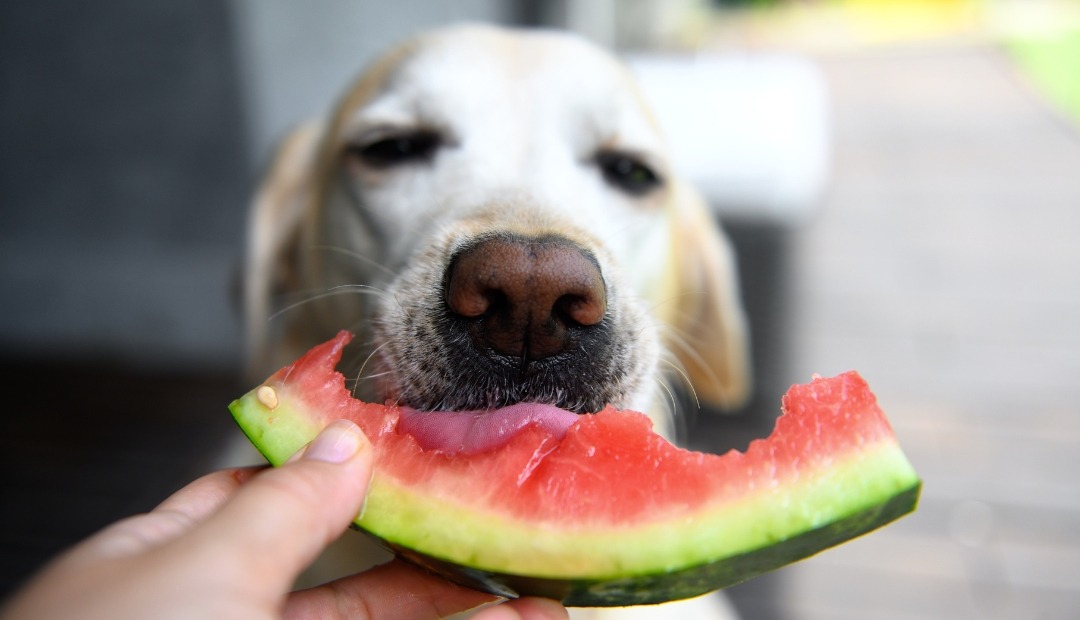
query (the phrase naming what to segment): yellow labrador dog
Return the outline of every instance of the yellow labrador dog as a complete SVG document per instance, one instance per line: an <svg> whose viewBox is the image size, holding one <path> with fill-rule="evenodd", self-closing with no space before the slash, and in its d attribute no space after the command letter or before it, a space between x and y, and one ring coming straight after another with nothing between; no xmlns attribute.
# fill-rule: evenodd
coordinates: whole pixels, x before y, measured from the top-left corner
<svg viewBox="0 0 1080 620"><path fill-rule="evenodd" d="M690 387L700 400L723 407L741 403L748 390L747 342L731 252L700 198L671 171L661 134L623 65L604 52L569 34L458 25L423 34L388 52L348 89L328 118L297 130L284 143L253 205L245 297L254 371L259 377L346 327L360 335L344 363L357 395L368 402L394 401L421 410L453 411L497 408L524 402L545 404L584 414L609 404L651 413L659 428L671 433L676 387ZM726 611L720 599L679 603L686 609L652 608L619 611L651 617L720 618Z"/></svg>

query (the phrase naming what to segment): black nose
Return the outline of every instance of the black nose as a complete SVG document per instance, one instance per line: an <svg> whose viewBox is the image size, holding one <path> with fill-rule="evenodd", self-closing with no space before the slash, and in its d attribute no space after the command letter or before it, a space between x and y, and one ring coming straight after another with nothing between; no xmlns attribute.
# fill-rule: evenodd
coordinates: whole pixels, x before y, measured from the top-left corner
<svg viewBox="0 0 1080 620"><path fill-rule="evenodd" d="M475 348L522 360L522 364L559 354L573 345L576 333L602 322L607 308L606 291L600 268L595 257L570 240L555 235L535 238L508 235L488 238L470 246L456 255L448 269L445 300L451 313L467 320L469 334Z"/></svg>

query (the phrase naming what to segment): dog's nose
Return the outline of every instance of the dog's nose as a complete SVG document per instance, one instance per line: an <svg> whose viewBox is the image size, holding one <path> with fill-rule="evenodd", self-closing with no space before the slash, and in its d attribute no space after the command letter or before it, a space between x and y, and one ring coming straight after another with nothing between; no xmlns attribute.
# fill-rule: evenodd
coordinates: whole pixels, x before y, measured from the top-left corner
<svg viewBox="0 0 1080 620"><path fill-rule="evenodd" d="M522 363L552 356L567 350L575 340L575 332L600 324L606 314L606 290L599 265L593 256L568 239L555 236L533 238L507 235L489 238L472 245L456 255L448 270L446 301L451 312L466 319L469 333L475 347L520 359Z"/></svg>

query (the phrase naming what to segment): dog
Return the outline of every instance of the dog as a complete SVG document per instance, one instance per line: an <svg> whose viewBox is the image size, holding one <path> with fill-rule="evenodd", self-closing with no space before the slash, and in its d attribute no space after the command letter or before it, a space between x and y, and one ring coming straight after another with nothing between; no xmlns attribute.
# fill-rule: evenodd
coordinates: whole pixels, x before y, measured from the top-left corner
<svg viewBox="0 0 1080 620"><path fill-rule="evenodd" d="M676 434L679 390L718 408L734 408L746 398L750 383L746 321L740 300L732 250L701 198L672 171L662 135L627 69L612 55L571 34L544 30L520 30L481 25L455 25L420 34L381 56L344 94L327 118L298 127L284 140L256 196L251 214L244 294L251 374L260 378L345 328L360 334L342 364L356 396L370 402L392 401L420 410L477 410L536 401L584 414L612 405L647 412L668 437ZM652 617L724 617L724 604L694 600L683 611L642 609Z"/></svg>

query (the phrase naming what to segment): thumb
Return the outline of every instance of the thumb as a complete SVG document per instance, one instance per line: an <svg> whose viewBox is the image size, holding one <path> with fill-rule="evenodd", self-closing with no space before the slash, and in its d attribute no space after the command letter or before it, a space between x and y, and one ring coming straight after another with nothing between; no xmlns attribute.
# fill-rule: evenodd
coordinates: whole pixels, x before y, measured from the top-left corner
<svg viewBox="0 0 1080 620"><path fill-rule="evenodd" d="M355 424L345 419L327 426L316 438L281 467L262 472L243 485L234 497L191 535L202 539L215 554L215 560L232 566L253 581L284 592L295 578L327 545L341 534L361 511L373 470L373 452L369 441Z"/></svg>

